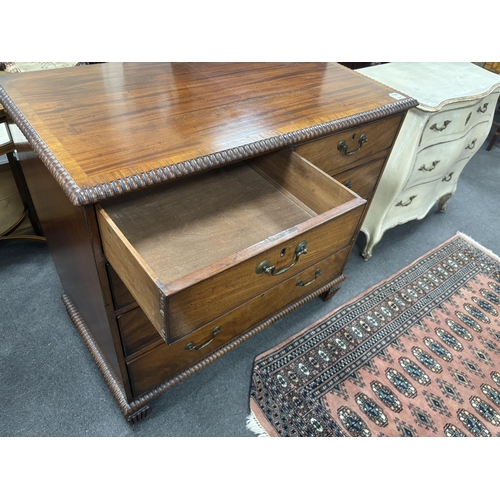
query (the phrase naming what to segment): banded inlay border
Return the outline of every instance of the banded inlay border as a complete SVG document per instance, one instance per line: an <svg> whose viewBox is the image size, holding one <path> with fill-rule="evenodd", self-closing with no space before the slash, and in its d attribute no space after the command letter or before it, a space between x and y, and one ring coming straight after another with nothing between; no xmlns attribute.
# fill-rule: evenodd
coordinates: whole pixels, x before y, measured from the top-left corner
<svg viewBox="0 0 500 500"><path fill-rule="evenodd" d="M24 135L28 142L68 197L73 205L82 206L91 204L150 186L246 159L292 145L327 135L405 111L418 105L415 99L409 98L387 104L372 110L264 139L240 146L140 173L81 189L57 159L2 87L0 85L0 100L6 112Z"/></svg>

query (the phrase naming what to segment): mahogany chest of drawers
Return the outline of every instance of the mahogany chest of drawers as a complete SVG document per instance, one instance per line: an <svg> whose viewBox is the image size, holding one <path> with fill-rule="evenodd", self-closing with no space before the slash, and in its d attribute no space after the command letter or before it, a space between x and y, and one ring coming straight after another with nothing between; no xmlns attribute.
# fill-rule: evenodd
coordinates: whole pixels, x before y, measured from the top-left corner
<svg viewBox="0 0 500 500"><path fill-rule="evenodd" d="M48 72L14 75L0 79L0 100L7 111L19 158L64 289L63 300L75 325L85 341L128 421L134 423L147 416L151 400L313 297L331 298L344 278L343 270L406 111L418 103L402 95L395 99L388 88L335 63L281 64L277 63L127 64L110 63Z"/></svg>

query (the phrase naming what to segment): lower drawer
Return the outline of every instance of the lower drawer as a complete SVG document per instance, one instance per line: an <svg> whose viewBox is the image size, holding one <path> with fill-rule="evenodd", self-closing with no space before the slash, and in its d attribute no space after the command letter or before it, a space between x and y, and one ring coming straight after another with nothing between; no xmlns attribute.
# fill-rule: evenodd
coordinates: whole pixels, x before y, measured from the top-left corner
<svg viewBox="0 0 500 500"><path fill-rule="evenodd" d="M350 244L363 212L361 207L353 211L342 215L291 239L287 242L241 264L227 269L198 283L171 294L168 299L168 308L165 315L168 320L170 344L186 336L191 332L212 320L241 305L283 281L297 270L309 269L319 261ZM268 261L278 269L286 269L294 260L298 263L286 273L274 275L263 272L256 273L259 264ZM303 242L307 244L307 252L298 259L296 252Z"/></svg>
<svg viewBox="0 0 500 500"><path fill-rule="evenodd" d="M174 343L169 345L164 343L127 363L128 371L134 397L138 397L191 366L222 346L313 291L327 284L341 275L349 253L350 245L335 254L283 282L252 300Z"/></svg>
<svg viewBox="0 0 500 500"><path fill-rule="evenodd" d="M435 202L436 181L418 185L404 191L398 195L388 213L387 218L391 225L394 226L426 215L428 207Z"/></svg>
<svg viewBox="0 0 500 500"><path fill-rule="evenodd" d="M129 305L133 304L135 300L114 270L108 262L106 265L107 272L109 279L110 287L112 295L114 309L116 311Z"/></svg>
<svg viewBox="0 0 500 500"><path fill-rule="evenodd" d="M124 354L127 358L155 342L162 339L154 327L148 319L140 307L138 307L130 311L117 317L118 324L121 337Z"/></svg>
<svg viewBox="0 0 500 500"><path fill-rule="evenodd" d="M363 198L368 200L373 192L386 158L382 158L382 159L347 170L333 176L336 180L343 184L350 189Z"/></svg>

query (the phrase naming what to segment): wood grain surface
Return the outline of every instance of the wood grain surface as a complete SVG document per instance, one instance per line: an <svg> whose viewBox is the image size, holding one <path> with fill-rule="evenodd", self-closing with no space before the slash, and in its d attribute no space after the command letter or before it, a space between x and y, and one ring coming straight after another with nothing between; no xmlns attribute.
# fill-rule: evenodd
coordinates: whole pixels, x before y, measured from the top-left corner
<svg viewBox="0 0 500 500"><path fill-rule="evenodd" d="M337 174L335 174L334 178L344 185L348 185L349 188L360 196L365 199L370 199L380 175L381 170L387 158L381 158L381 159L373 161L367 164L364 164Z"/></svg>
<svg viewBox="0 0 500 500"><path fill-rule="evenodd" d="M342 272L349 254L349 247L346 247L282 283L269 289L264 293L198 329L188 336L177 341L170 345L162 343L156 345L143 354L131 359L127 364L133 393L137 397L158 385L164 380L172 377L210 355L235 338L276 314L306 295L308 291L313 292L338 277L339 281L343 280ZM220 332L209 345L199 350L186 350L185 346L190 342L200 346L212 337L215 326L220 328ZM321 269L321 273L308 288L297 286L297 282L301 280L308 282L315 278L316 269Z"/></svg>
<svg viewBox="0 0 500 500"><path fill-rule="evenodd" d="M414 107L418 103L410 98L394 99L389 88L336 63L107 63L49 71L0 75L0 101L74 205L88 204L147 186L194 173L367 122Z"/></svg>
<svg viewBox="0 0 500 500"><path fill-rule="evenodd" d="M161 186L102 202L97 206L97 211L104 254L162 337L168 342L172 342L288 278L288 274L273 276L255 273L258 264L267 259L280 270L295 260L295 248L305 239L308 243L308 252L299 259L290 274L294 274L348 245L360 220L365 202L328 175L289 149L254 159L253 168L244 162Z"/></svg>
<svg viewBox="0 0 500 500"><path fill-rule="evenodd" d="M404 116L400 114L346 131L300 145L296 149L297 153L308 159L319 168L333 175L359 162L367 159L384 151L389 152L392 146ZM344 140L350 154L346 155L338 149L339 142ZM364 133L368 141L360 147L359 140Z"/></svg>
<svg viewBox="0 0 500 500"><path fill-rule="evenodd" d="M244 249L311 218L307 213L284 193L276 188L244 163L233 166L180 180L172 184L104 202L102 206L129 242L164 283L169 283Z"/></svg>

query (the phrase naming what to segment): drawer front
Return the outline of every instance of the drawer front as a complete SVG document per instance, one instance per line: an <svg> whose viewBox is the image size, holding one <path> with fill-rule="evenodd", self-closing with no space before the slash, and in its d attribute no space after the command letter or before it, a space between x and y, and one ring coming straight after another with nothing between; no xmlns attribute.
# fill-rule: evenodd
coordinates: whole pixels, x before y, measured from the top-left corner
<svg viewBox="0 0 500 500"><path fill-rule="evenodd" d="M300 272L330 255L349 245L364 209L364 205L355 209L297 236L237 265L182 290L168 297L168 302L166 308L168 320L167 338L169 343L174 342L229 311L284 281L290 276ZM265 272L257 273L259 265L268 260L270 265L275 267L276 276ZM305 240L307 252L297 257L296 250Z"/></svg>
<svg viewBox="0 0 500 500"><path fill-rule="evenodd" d="M471 128L477 124L484 121L489 122L492 120L499 94L495 93L488 96L476 102L471 106L446 110L446 107L440 112L431 115L425 127L421 137L420 146L425 146L441 142L444 140L451 140L457 136L463 135Z"/></svg>
<svg viewBox="0 0 500 500"><path fill-rule="evenodd" d="M344 131L298 146L295 151L321 169L331 174L343 170L349 165L381 152L389 150L392 145L402 119L401 114L393 117ZM367 142L362 142L363 135Z"/></svg>
<svg viewBox="0 0 500 500"><path fill-rule="evenodd" d="M405 190L412 186L436 180L448 172L464 149L464 141L456 140L445 143L428 147L418 153L409 178L405 186Z"/></svg>
<svg viewBox="0 0 500 500"><path fill-rule="evenodd" d="M439 181L433 181L413 187L400 193L394 203L387 216L387 222L389 228L423 216L426 214L428 206L436 201L436 197L435 193Z"/></svg>
<svg viewBox="0 0 500 500"><path fill-rule="evenodd" d="M484 122L478 124L470 129L465 135L457 139L427 147L418 153L410 176L405 186L406 189L419 184L435 180L439 180L451 171L455 163L463 159L472 157L479 149L486 138L489 131L489 124Z"/></svg>
<svg viewBox="0 0 500 500"><path fill-rule="evenodd" d="M420 219L425 216L432 206L441 197L447 194L452 194L455 192L460 174L470 160L470 156L456 161L446 172L442 172L439 178L431 182L421 184L408 188L401 193L388 213L385 226L392 227L414 219Z"/></svg>
<svg viewBox="0 0 500 500"><path fill-rule="evenodd" d="M471 158L480 148L486 139L490 130L491 126L491 120L487 122L482 122L476 125L469 131L462 144L461 152L457 159Z"/></svg>
<svg viewBox="0 0 500 500"><path fill-rule="evenodd" d="M242 334L308 294L332 281L341 275L349 254L350 247L346 247L335 254L296 275L245 304L169 346L164 343L131 361L127 364L134 397L138 397L191 366L236 337ZM185 347L193 346L191 351Z"/></svg>
<svg viewBox="0 0 500 500"><path fill-rule="evenodd" d="M455 191L458 180L461 173L471 158L463 158L455 163L449 170L448 172L444 173L436 183L436 199L446 193L451 193Z"/></svg>
<svg viewBox="0 0 500 500"><path fill-rule="evenodd" d="M385 162L385 157L383 159L353 168L332 176L337 180L356 193L364 199L369 199L374 190L383 166Z"/></svg>
<svg viewBox="0 0 500 500"><path fill-rule="evenodd" d="M128 357L136 353L155 342L162 339L152 324L148 319L140 307L130 311L117 317L118 324L122 341L122 344L125 356Z"/></svg>

